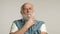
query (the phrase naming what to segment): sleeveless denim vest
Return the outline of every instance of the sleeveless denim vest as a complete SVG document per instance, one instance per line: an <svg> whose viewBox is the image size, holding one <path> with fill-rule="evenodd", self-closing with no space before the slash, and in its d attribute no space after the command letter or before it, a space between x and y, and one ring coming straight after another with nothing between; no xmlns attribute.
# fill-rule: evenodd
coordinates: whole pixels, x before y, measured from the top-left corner
<svg viewBox="0 0 60 34"><path fill-rule="evenodd" d="M35 24L33 25L29 28L28 29L25 33L26 34L40 34L41 31L40 30L41 25L45 23L43 21L39 21L35 20ZM25 23L21 18L20 20L16 20L12 23L15 23L19 30L20 29L21 29Z"/></svg>

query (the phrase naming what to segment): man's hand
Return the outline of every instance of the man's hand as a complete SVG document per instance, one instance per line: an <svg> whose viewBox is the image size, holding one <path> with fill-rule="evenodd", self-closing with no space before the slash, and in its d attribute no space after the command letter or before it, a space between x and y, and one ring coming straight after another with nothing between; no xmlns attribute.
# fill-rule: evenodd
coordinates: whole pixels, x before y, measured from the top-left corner
<svg viewBox="0 0 60 34"><path fill-rule="evenodd" d="M35 24L34 22L34 18L35 17L31 16L30 17L26 23L24 24L28 27L29 27Z"/></svg>

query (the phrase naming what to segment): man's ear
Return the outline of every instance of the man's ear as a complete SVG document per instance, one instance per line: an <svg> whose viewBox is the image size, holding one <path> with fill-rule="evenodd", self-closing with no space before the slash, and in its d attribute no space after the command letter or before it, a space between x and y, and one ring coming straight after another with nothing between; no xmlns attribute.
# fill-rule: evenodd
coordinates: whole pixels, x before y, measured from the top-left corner
<svg viewBox="0 0 60 34"><path fill-rule="evenodd" d="M22 11L19 12L22 14Z"/></svg>
<svg viewBox="0 0 60 34"><path fill-rule="evenodd" d="M20 11L21 14L23 14L23 11Z"/></svg>

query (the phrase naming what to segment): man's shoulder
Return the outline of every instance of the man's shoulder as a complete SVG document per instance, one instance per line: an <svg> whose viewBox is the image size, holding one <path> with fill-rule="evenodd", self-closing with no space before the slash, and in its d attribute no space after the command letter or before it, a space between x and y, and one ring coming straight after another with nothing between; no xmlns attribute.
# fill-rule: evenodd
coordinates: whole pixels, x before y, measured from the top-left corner
<svg viewBox="0 0 60 34"><path fill-rule="evenodd" d="M35 20L35 22L44 24L46 22L39 20Z"/></svg>
<svg viewBox="0 0 60 34"><path fill-rule="evenodd" d="M16 19L18 20L14 20L13 23L15 23L21 21L23 19Z"/></svg>

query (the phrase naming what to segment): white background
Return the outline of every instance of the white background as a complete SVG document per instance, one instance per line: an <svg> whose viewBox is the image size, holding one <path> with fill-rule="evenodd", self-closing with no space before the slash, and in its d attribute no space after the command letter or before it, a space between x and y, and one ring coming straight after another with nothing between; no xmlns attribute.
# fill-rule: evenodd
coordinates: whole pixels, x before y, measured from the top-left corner
<svg viewBox="0 0 60 34"><path fill-rule="evenodd" d="M17 19L20 19L21 17L20 11L20 7L23 3L28 2L32 3L34 5L35 9L35 18L39 20L45 21L46 23L47 30L49 34L60 34L60 0L0 0L0 34L9 34L10 29L12 22L13 21Z"/></svg>

